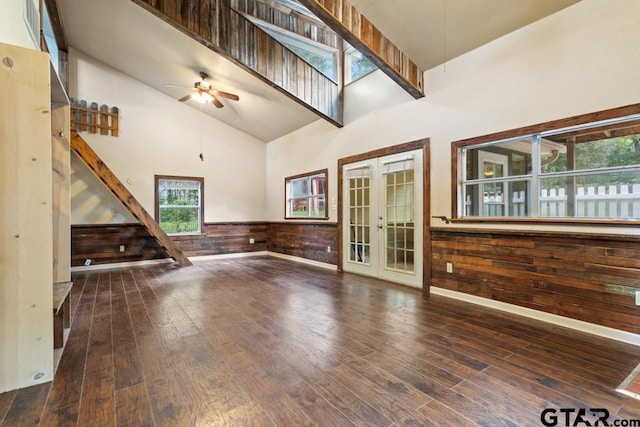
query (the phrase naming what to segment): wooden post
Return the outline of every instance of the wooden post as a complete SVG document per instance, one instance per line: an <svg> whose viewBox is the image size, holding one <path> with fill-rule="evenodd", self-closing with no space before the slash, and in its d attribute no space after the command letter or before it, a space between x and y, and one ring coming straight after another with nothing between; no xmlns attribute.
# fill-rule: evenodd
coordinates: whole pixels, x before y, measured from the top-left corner
<svg viewBox="0 0 640 427"><path fill-rule="evenodd" d="M109 110L107 105L102 105L100 108L100 134L103 135L108 135L109 133Z"/></svg>
<svg viewBox="0 0 640 427"><path fill-rule="evenodd" d="M111 127L111 135L115 137L118 137L118 126L119 124L118 119L119 109L116 107L112 107L111 111L113 115L112 114Z"/></svg>

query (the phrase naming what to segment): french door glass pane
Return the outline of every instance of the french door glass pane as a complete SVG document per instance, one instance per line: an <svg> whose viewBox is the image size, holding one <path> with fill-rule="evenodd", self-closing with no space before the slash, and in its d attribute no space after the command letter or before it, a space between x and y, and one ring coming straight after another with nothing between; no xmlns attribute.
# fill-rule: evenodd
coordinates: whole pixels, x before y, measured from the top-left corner
<svg viewBox="0 0 640 427"><path fill-rule="evenodd" d="M370 261L370 247L371 243L370 222L369 217L370 211L369 200L370 182L369 178L356 178L349 180L349 197L348 201L349 211L349 224L350 229L349 238L349 261L357 263L368 264Z"/></svg>
<svg viewBox="0 0 640 427"><path fill-rule="evenodd" d="M385 269L408 272L414 272L413 252L414 248L415 226L413 221L414 203L414 170L403 170L395 173L389 173L385 175L386 195L385 208L386 214L385 257Z"/></svg>

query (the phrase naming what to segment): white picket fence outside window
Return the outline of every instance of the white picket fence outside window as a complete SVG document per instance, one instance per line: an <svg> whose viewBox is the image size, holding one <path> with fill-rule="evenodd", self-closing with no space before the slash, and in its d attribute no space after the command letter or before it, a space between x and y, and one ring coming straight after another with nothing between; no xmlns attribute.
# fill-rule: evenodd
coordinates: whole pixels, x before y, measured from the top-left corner
<svg viewBox="0 0 640 427"><path fill-rule="evenodd" d="M623 184L616 186L580 187L576 188L575 207L575 217L592 218L640 219L640 184ZM568 217L567 205L568 199L565 188L553 189L542 189L539 198L539 212L538 216L543 218ZM482 217L506 216L504 195L500 193L494 194L485 193L483 196ZM512 193L511 203L509 207L508 216L522 217L527 215L526 207L527 203L525 191L517 191ZM465 202L465 208L467 216L472 216L472 202L471 195L467 195Z"/></svg>

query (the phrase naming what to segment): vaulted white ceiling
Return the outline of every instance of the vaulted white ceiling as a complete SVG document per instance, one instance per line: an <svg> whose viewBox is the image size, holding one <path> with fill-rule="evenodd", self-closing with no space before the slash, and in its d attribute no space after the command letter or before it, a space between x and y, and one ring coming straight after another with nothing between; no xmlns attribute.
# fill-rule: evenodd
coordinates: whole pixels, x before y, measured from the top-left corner
<svg viewBox="0 0 640 427"><path fill-rule="evenodd" d="M165 84L192 86L198 79L198 71L206 71L217 89L238 94L241 99L237 102L223 100L225 107L220 110L208 104L204 110L209 115L263 141L268 142L320 119L315 114L262 81L175 29L129 0L60 0L64 26L69 44L74 48L177 100L185 94L185 89L170 87ZM351 0L385 35L404 51L422 68L426 70L572 4L577 0ZM195 108L200 108L196 101L186 101Z"/></svg>

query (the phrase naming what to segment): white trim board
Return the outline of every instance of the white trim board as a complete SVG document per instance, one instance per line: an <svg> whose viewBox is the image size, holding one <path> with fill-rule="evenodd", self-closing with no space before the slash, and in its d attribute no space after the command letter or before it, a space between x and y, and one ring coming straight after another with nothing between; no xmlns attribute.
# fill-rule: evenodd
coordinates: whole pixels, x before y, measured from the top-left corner
<svg viewBox="0 0 640 427"><path fill-rule="evenodd" d="M325 263L308 259L275 252L267 251L267 255L270 256L297 262L311 265L335 271L337 271L337 266L332 264Z"/></svg>
<svg viewBox="0 0 640 427"><path fill-rule="evenodd" d="M264 256L269 254L265 251L257 251L255 252L233 253L226 254L208 255L189 257L189 260L195 262L220 259L238 258L242 258L256 256Z"/></svg>
<svg viewBox="0 0 640 427"><path fill-rule="evenodd" d="M170 263L175 261L171 258L165 258L161 259L147 260L116 263L100 264L85 266L79 266L71 267L70 270L72 272L78 272L99 270L131 267L152 265Z"/></svg>
<svg viewBox="0 0 640 427"><path fill-rule="evenodd" d="M435 295L439 295L495 309L564 327L634 345L640 347L640 335L616 329L565 317L511 304L459 292L432 286L429 291Z"/></svg>

